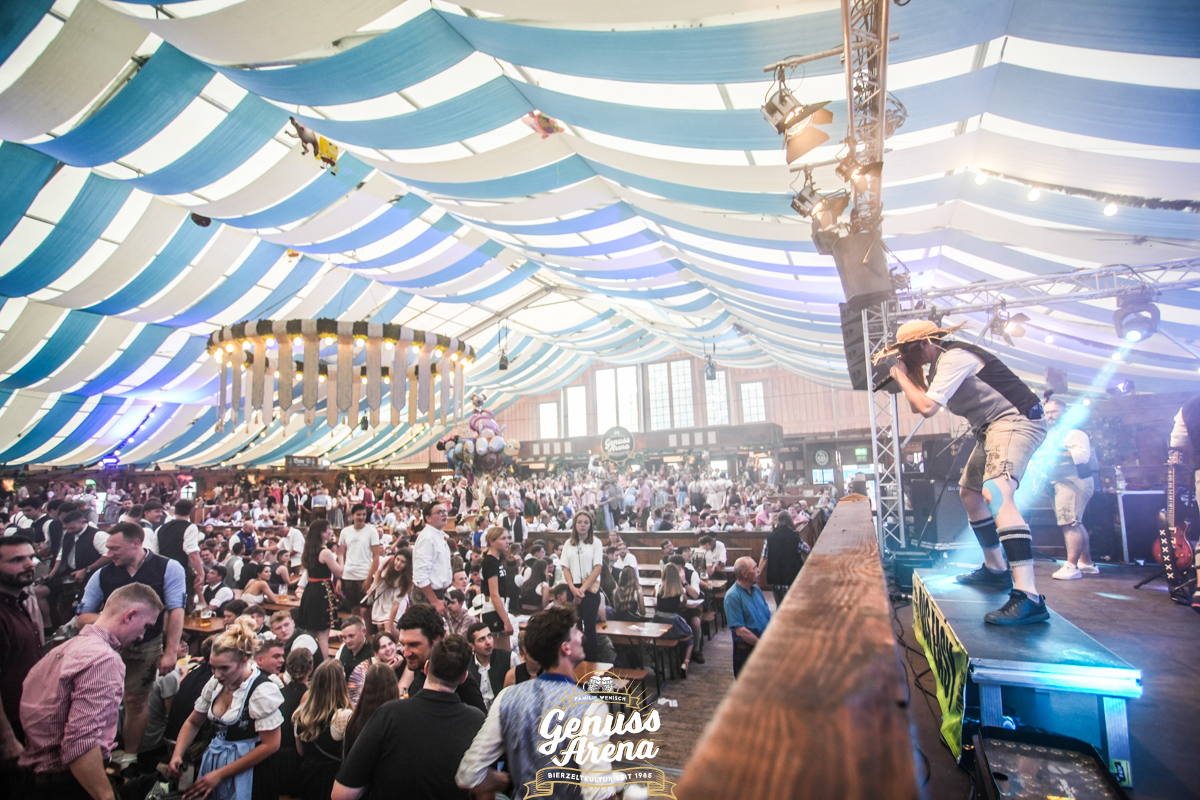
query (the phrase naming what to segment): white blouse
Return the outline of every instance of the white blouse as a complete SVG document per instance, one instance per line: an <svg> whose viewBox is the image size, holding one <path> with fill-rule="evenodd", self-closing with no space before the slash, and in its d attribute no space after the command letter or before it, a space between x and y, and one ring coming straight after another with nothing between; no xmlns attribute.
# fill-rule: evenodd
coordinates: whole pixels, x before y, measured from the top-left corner
<svg viewBox="0 0 1200 800"><path fill-rule="evenodd" d="M568 540L564 543L561 556L561 565L565 570L570 570L573 580L577 585L581 585L595 567L602 564L604 556L603 546L599 538L593 535L591 544L581 543L574 545Z"/></svg>
<svg viewBox="0 0 1200 800"><path fill-rule="evenodd" d="M210 711L215 698L220 694L222 687L216 677L210 678L195 703L194 710L226 725L236 724L241 715L244 696L259 675L259 670L256 665L251 671L249 676L234 692L228 708L223 716L218 719L211 716ZM279 709L284 699L278 687L274 683L268 682L262 684L249 699L249 714L255 721L255 731L273 730L279 728L285 720Z"/></svg>

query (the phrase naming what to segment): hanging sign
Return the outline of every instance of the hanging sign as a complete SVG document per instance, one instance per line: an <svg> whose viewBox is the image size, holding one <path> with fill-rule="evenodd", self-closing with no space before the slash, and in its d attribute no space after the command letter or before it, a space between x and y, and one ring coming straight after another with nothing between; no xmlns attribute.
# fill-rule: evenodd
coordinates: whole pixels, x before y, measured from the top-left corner
<svg viewBox="0 0 1200 800"><path fill-rule="evenodd" d="M607 459L620 462L626 460L633 452L633 437L630 431L620 426L614 426L606 431L602 437L601 446L603 454Z"/></svg>

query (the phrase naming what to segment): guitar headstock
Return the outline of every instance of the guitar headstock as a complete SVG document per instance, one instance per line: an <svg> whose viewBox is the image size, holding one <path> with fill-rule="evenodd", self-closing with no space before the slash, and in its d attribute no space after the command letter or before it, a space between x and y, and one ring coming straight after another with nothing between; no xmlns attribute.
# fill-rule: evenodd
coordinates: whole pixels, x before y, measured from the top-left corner
<svg viewBox="0 0 1200 800"><path fill-rule="evenodd" d="M1182 464L1182 452L1179 450L1169 450L1168 455L1168 465L1174 466Z"/></svg>

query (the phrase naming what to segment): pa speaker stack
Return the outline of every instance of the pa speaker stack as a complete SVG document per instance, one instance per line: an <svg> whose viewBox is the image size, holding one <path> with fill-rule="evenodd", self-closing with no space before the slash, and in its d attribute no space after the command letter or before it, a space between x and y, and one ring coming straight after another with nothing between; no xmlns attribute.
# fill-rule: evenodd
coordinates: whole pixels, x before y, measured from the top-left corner
<svg viewBox="0 0 1200 800"><path fill-rule="evenodd" d="M866 350L861 315L865 308L879 305L893 298L894 294L880 235L874 232L863 232L842 237L832 243L832 253L847 301L839 305L847 366L853 390L867 390L888 378L888 366L882 363L874 366L869 375L866 365Z"/></svg>

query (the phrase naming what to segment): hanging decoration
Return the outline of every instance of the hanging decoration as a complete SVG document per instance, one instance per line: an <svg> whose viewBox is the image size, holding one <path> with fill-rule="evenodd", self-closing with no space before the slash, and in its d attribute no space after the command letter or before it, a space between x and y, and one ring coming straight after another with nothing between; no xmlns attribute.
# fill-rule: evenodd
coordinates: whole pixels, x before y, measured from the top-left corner
<svg viewBox="0 0 1200 800"><path fill-rule="evenodd" d="M207 348L219 366L216 432L264 421L278 415L285 430L298 401L307 426L315 424L318 407L324 401L328 426L358 425L364 399L369 427L378 428L384 402L391 406L390 424L397 428L406 414L409 425L415 425L419 414L425 414L428 425L440 414L443 425L465 419L464 371L475 360L475 350L456 338L399 325L326 319L250 320L211 333Z"/></svg>
<svg viewBox="0 0 1200 800"><path fill-rule="evenodd" d="M333 168L332 173L337 174L337 162L339 155L339 148L327 139L298 122L293 115L289 120L296 130L294 134L289 131L284 131L289 137L300 139L303 154L307 155L311 146L315 157L324 164L323 169L327 166Z"/></svg>
<svg viewBox="0 0 1200 800"><path fill-rule="evenodd" d="M454 469L456 476L465 477L472 481L477 476L493 474L512 463L512 459L519 451L520 443L514 439L504 439L503 432L505 427L496 423L493 413L485 408L487 397L482 394L473 394L471 399L474 410L467 422L468 433L457 431L451 432L437 442L436 449L445 452L447 464Z"/></svg>

